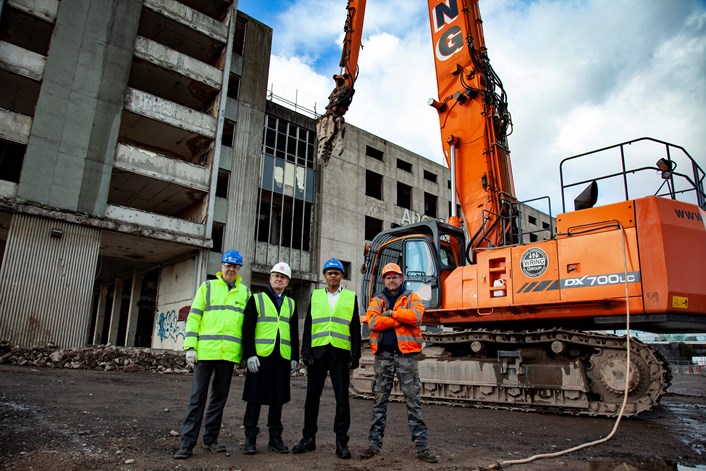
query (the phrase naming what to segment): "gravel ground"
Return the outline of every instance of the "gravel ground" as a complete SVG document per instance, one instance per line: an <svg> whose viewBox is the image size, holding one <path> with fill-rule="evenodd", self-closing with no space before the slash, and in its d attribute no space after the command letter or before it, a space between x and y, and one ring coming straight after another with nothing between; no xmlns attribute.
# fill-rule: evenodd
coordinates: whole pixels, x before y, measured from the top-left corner
<svg viewBox="0 0 706 471"><path fill-rule="evenodd" d="M541 453L552 453L608 436L615 420L432 405L425 406L425 420L429 429L431 450L440 456L438 465L417 461L407 425L403 404L394 403L389 406L387 432L381 455L364 461L357 454L366 447L371 401L352 398L351 460L340 460L334 455L333 412L333 393L328 382L322 401L316 451L299 455L280 455L266 450L266 430L261 433L257 455L245 456L240 451L243 442L242 417L245 405L241 399L244 377L235 375L219 441L228 446L228 454L214 454L197 447L189 460L179 461L171 459L179 444L178 436L192 377L187 374L61 369L30 366L0 365L0 469L15 470L238 470L332 470L411 469L448 470L489 469L501 460L517 460ZM567 455L501 468L517 470L659 471L691 468L706 470L706 377L679 374L659 407L636 418L622 420L613 439ZM300 439L306 383L305 376L292 377L292 401L284 407L284 440L290 447ZM260 424L265 429L266 412L264 408Z"/></svg>

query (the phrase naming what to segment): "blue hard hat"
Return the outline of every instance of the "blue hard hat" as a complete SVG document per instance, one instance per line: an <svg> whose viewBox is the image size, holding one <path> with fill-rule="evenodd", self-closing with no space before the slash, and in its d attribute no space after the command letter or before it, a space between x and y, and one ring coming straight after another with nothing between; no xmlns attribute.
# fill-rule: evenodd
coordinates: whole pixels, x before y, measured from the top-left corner
<svg viewBox="0 0 706 471"><path fill-rule="evenodd" d="M332 258L325 262L325 263L323 267L322 273L324 273L329 269L337 269L341 271L341 272L345 274L345 270L342 263L337 259L333 258Z"/></svg>
<svg viewBox="0 0 706 471"><path fill-rule="evenodd" d="M238 265L243 266L243 259L240 253L236 250L229 250L223 254L221 261L224 265L226 263L234 265Z"/></svg>

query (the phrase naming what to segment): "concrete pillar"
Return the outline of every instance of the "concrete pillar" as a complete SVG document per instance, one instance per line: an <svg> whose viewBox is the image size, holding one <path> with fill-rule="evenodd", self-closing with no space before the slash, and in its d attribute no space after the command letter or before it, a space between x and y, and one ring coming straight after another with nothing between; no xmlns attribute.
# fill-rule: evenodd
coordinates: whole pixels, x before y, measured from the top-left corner
<svg viewBox="0 0 706 471"><path fill-rule="evenodd" d="M141 273L135 272L132 278L132 285L126 332L124 344L126 346L134 346L136 334L139 311L138 303L141 295L142 275Z"/></svg>
<svg viewBox="0 0 706 471"><path fill-rule="evenodd" d="M106 304L108 293L108 288L106 284L102 284L100 288L99 297L97 305L97 311L94 331L92 341L93 344L98 344L105 343L105 339L101 338L102 327L104 323L105 319L105 312Z"/></svg>
<svg viewBox="0 0 706 471"><path fill-rule="evenodd" d="M116 279L115 283L115 287L111 312L110 327L107 341L114 346L117 342L117 337L119 328L122 299L122 294L124 285L124 281L121 279Z"/></svg>

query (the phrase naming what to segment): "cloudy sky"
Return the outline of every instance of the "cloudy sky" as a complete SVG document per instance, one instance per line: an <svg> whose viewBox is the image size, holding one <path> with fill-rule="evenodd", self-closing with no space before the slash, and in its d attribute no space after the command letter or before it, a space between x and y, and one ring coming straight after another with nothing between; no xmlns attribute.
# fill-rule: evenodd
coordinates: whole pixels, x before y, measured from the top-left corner
<svg viewBox="0 0 706 471"><path fill-rule="evenodd" d="M481 0L480 6L488 55L506 90L514 128L509 138L517 197L522 200L550 195L554 215L561 210L559 163L565 157L645 136L680 145L706 170L706 0ZM437 112L426 104L429 97L437 98L426 1L408 0L368 0L356 94L346 117L346 121L439 163L443 162ZM332 75L338 73L346 0L239 0L238 9L273 28L273 43L268 90L308 108L323 112L333 86ZM639 155L632 166L654 165L664 147L632 146ZM568 177L584 179L596 164L578 163L566 167ZM639 182L644 193L653 194L662 182L651 173ZM598 161L614 169L617 153ZM612 200L608 183L598 204ZM679 170L689 167L683 162Z"/></svg>

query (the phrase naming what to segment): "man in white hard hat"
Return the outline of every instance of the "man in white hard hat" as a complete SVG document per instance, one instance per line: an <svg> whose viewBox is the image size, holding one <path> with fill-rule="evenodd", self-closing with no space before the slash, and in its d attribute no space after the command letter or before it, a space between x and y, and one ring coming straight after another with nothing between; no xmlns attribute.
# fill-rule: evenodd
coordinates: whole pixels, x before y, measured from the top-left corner
<svg viewBox="0 0 706 471"><path fill-rule="evenodd" d="M259 432L258 423L262 405L269 405L267 425L269 432L268 450L287 454L289 450L282 440L283 425L281 419L283 405L290 401L290 375L298 366L299 352L298 318L295 302L283 293L291 280L291 269L287 263L279 262L270 269L270 284L263 292L252 295L245 309L243 325L243 358L247 359L247 371L242 399L247 402L243 421L246 439L243 449L243 454L256 454L256 438Z"/></svg>

